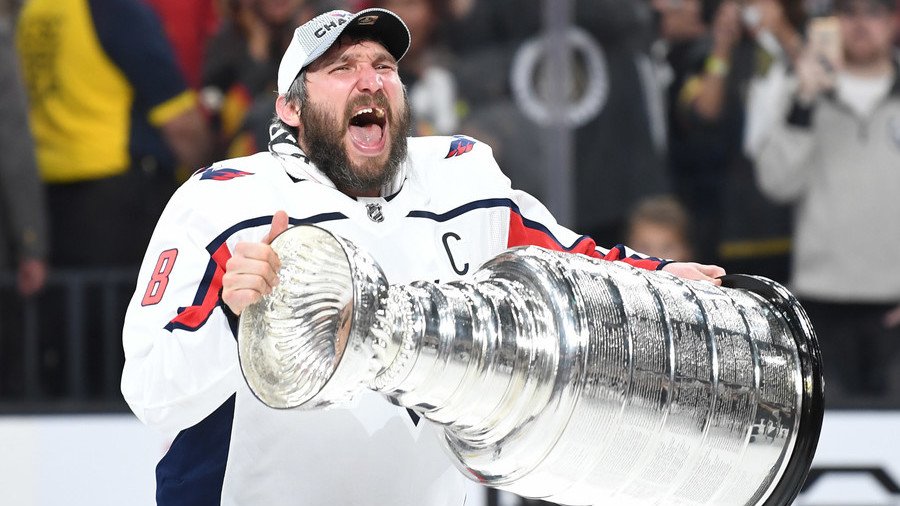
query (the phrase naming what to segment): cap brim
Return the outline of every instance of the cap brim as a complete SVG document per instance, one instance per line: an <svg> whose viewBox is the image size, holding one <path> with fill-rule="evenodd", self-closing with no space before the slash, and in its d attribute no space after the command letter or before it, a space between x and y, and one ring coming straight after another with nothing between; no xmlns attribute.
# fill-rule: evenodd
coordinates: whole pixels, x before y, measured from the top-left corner
<svg viewBox="0 0 900 506"><path fill-rule="evenodd" d="M369 37L380 42L397 61L401 60L410 47L411 39L410 33L405 23L395 14L384 9L374 8L361 11L354 16L342 32L352 37Z"/></svg>

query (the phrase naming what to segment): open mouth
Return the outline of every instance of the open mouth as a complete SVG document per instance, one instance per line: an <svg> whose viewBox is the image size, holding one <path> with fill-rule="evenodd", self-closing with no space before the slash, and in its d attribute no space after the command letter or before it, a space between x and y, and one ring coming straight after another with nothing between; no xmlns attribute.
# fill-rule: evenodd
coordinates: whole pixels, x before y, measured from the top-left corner
<svg viewBox="0 0 900 506"><path fill-rule="evenodd" d="M384 146L385 132L385 127L387 122L386 113L383 108L375 106L364 107L356 111L350 119L348 129L353 143L361 150L365 152L379 151Z"/></svg>

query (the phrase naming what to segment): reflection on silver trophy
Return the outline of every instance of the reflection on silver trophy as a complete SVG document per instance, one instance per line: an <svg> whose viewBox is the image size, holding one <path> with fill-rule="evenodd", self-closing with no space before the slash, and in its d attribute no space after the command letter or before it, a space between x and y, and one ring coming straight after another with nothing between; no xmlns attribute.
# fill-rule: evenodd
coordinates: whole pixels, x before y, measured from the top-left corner
<svg viewBox="0 0 900 506"><path fill-rule="evenodd" d="M738 275L725 277L725 288L574 254L553 252L535 247L517 248L498 255L465 281L440 284L425 282L390 286L375 261L348 241L317 227L300 225L279 236L272 244L282 261L281 282L274 292L242 314L239 333L240 362L249 387L269 407L306 409L345 404L362 388L372 389L443 427L446 450L462 473L486 485L563 504L789 504L798 493L809 469L821 429L823 382L819 352L810 322L792 294L766 278Z"/></svg>

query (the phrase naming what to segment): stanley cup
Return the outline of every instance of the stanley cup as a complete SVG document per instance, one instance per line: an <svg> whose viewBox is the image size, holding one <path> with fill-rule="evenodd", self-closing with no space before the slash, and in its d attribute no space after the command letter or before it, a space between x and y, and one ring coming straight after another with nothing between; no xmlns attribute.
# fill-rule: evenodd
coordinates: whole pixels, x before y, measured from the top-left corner
<svg viewBox="0 0 900 506"><path fill-rule="evenodd" d="M525 496L566 504L610 504L711 505L790 504L800 490L815 452L823 416L823 382L820 356L812 327L803 309L785 288L765 278L740 275L725 276L722 287L578 255L530 247L511 249L486 262L470 279L442 284L423 282L390 286L375 260L346 240L313 225L291 228L272 243L282 262L279 287L243 313L239 329L240 362L247 384L261 401L274 408L321 408L348 403L363 388L373 389L443 428L445 448L461 472L478 482Z"/></svg>

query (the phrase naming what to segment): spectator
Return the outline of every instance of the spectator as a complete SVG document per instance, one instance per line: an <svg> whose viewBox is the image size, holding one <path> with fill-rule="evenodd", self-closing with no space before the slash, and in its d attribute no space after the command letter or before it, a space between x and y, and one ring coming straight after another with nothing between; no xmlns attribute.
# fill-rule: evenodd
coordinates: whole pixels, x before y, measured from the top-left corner
<svg viewBox="0 0 900 506"><path fill-rule="evenodd" d="M669 196L647 198L639 202L630 214L625 237L628 244L638 251L659 258L666 258L678 261L691 261L695 258L692 247L691 219L682 205L674 198Z"/></svg>
<svg viewBox="0 0 900 506"><path fill-rule="evenodd" d="M14 44L11 5L7 0L0 0L0 112L0 217L0 273L17 272L15 288L0 287L0 395L16 395L22 392L24 374L22 355L24 335L22 323L22 297L30 297L43 288L46 279L47 235L44 190L40 183L35 159L33 139L28 124L26 97Z"/></svg>
<svg viewBox="0 0 900 506"><path fill-rule="evenodd" d="M244 156L262 149L268 143L268 124L275 98L273 77L277 69L278 59L291 40L294 26L313 17L313 12L305 0L241 0L232 4L232 9L208 44L202 74L202 94L205 107L213 114L217 145L217 156Z"/></svg>
<svg viewBox="0 0 900 506"><path fill-rule="evenodd" d="M39 168L48 189L53 244L52 265L56 267L131 265L139 263L155 217L175 188L174 171L179 164L197 168L208 162L208 133L194 95L185 84L157 18L148 7L136 0L32 0L24 6L19 23L18 42L30 98L30 116L35 135Z"/></svg>
<svg viewBox="0 0 900 506"><path fill-rule="evenodd" d="M656 39L651 48L651 54L658 78L658 85L663 89L667 107L676 103L672 95L677 96L687 72L691 70L689 65L697 58L692 54L697 48L696 41L708 35L708 19L706 15L709 3L698 0L650 0L655 14ZM669 129L667 133L671 136L671 121L673 116L667 108L667 125Z"/></svg>
<svg viewBox="0 0 900 506"><path fill-rule="evenodd" d="M900 186L900 84L892 43L895 32L892 18L895 8L893 0L838 0L836 4L843 47L843 65L808 47L796 67L796 86L784 89L780 103L783 114L763 143L757 161L757 176L764 194L779 202L794 204L795 227L791 285L809 314L820 340L828 383L830 406L837 406L874 398L900 400L900 354L900 326L897 317L900 300L900 273L896 259L900 251L900 236L894 232L900 212L897 190Z"/></svg>
<svg viewBox="0 0 900 506"><path fill-rule="evenodd" d="M664 91L666 106L667 132L670 150L672 142L678 142L680 124L677 113L678 97L686 79L696 72L696 62L701 60L706 56L710 22L714 11L711 2L699 0L652 0L651 4L655 13L656 38L651 50L659 78L658 84Z"/></svg>
<svg viewBox="0 0 900 506"><path fill-rule="evenodd" d="M782 4L777 0L753 0L743 3L733 0L724 0L715 11L710 36L695 42L693 70L684 81L673 107L673 138L670 161L677 194L698 221L699 259L724 263L730 271L758 274L783 282L787 279L790 232L789 208L776 206L762 196L754 183L752 163L744 154L743 146L747 113L746 90L779 59L791 60L798 51L800 36L797 28L802 20L802 11L798 11L795 3Z"/></svg>
<svg viewBox="0 0 900 506"><path fill-rule="evenodd" d="M54 269L86 269L133 268L139 264L158 215L176 187L175 173L179 166L200 167L208 161L209 135L194 92L187 87L157 17L141 0L32 0L23 6L18 23L17 40L29 97L29 114L35 139L38 167L46 185L50 224L50 266ZM61 302L62 294L54 293L44 306L43 330L45 367L59 373L65 333L72 328ZM101 297L91 292L86 301L86 336L100 336ZM99 357L101 342L91 340L88 356ZM61 382L52 389L62 389Z"/></svg>

